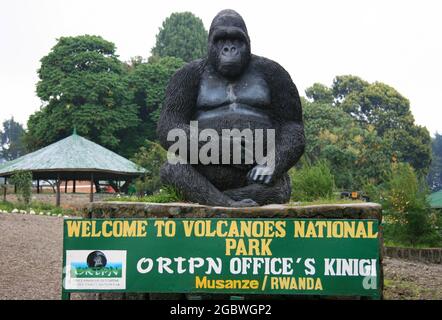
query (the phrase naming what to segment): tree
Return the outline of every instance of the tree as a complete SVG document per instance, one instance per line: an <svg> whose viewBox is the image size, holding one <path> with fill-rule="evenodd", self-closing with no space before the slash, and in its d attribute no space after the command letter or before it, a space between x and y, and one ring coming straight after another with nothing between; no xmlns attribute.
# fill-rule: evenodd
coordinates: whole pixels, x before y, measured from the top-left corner
<svg viewBox="0 0 442 320"><path fill-rule="evenodd" d="M15 159L25 154L25 147L23 143L23 138L25 131L20 123L14 121L13 116L12 118L3 122L3 131L0 130L0 156L6 160L10 161Z"/></svg>
<svg viewBox="0 0 442 320"><path fill-rule="evenodd" d="M334 101L333 91L329 88L322 84L318 83L314 83L311 87L307 88L305 92L307 97L313 101L320 103L327 103L332 104Z"/></svg>
<svg viewBox="0 0 442 320"><path fill-rule="evenodd" d="M395 163L387 180L386 187L382 195L385 220L385 236L387 240L392 240L397 242L415 245L419 243L429 245L440 244L440 235L435 224L431 216L431 210L428 201L428 191L426 186L418 177L414 169L408 163Z"/></svg>
<svg viewBox="0 0 442 320"><path fill-rule="evenodd" d="M405 162L411 164L414 169L416 169L419 176L424 176L428 173L431 162L431 138L427 129L423 126L413 125L407 128L395 129L389 130L385 133L384 137L390 141L392 154L396 158L401 162Z"/></svg>
<svg viewBox="0 0 442 320"><path fill-rule="evenodd" d="M37 85L37 94L43 102L41 109L29 117L28 124L28 130L25 141L29 149L36 149L54 142L71 134L75 127L79 134L119 153L122 133L129 128L137 126L139 121L137 117L137 106L131 103L132 99L125 80L123 64L119 61L115 53L115 45L98 36L85 35L74 37L61 37L48 55L41 59L41 66L38 72L40 80Z"/></svg>
<svg viewBox="0 0 442 320"><path fill-rule="evenodd" d="M382 137L386 131L393 129L408 129L414 125L414 119L410 109L410 102L393 88L385 84L378 82L366 86L360 91L358 90L350 92L345 98L340 105L344 111L348 113L363 125L373 125Z"/></svg>
<svg viewBox="0 0 442 320"><path fill-rule="evenodd" d="M164 100L166 87L171 77L184 63L182 59L171 57L151 59L150 63L144 63L137 59L131 59L136 63L128 65L128 73L126 79L128 91L132 97L132 103L137 106L138 117L140 121L138 125L129 129L124 132L124 141L131 141L123 147L123 154L133 155L147 140L155 141L157 139L156 130L157 123L162 104Z"/></svg>
<svg viewBox="0 0 442 320"><path fill-rule="evenodd" d="M14 184L17 190L17 193L19 201L25 203L23 204L27 205L31 202L32 188L32 172L28 171L17 171L12 175L10 179L10 183Z"/></svg>
<svg viewBox="0 0 442 320"><path fill-rule="evenodd" d="M375 184L380 183L388 170L390 163L388 144L385 140L378 136L373 127L363 128L348 114L330 104L310 102L303 99L303 107L305 127L306 145L305 157L309 163L314 163L324 160L330 164L335 181L337 187L347 189L360 189L368 181Z"/></svg>
<svg viewBox="0 0 442 320"><path fill-rule="evenodd" d="M386 142L390 142L390 158L394 158L400 162L408 162L421 174L427 174L431 159L431 138L426 128L416 125L410 109L410 104L408 100L392 87L380 82L370 83L356 76L346 75L336 77L330 90L333 92L333 106L345 112L358 122L363 129L374 129L379 137ZM316 103L330 103L329 91L324 85L316 84L306 90L307 96Z"/></svg>
<svg viewBox="0 0 442 320"><path fill-rule="evenodd" d="M442 136L438 132L432 140L432 161L428 177L428 183L431 190L435 192L442 189Z"/></svg>
<svg viewBox="0 0 442 320"><path fill-rule="evenodd" d="M158 143L152 142L147 140L145 143L134 156L133 161L139 165L147 170L147 172L144 177L139 179L136 183L137 189L138 194L152 194L160 189L162 185L160 178L160 169L167 159L167 153Z"/></svg>
<svg viewBox="0 0 442 320"><path fill-rule="evenodd" d="M190 12L184 12L180 13L174 13L164 21L156 37L156 44L152 51L152 55L162 57L170 56L180 58L186 62L189 62L195 59L201 58L206 55L207 49L207 42L208 34L203 24L202 20Z"/></svg>
<svg viewBox="0 0 442 320"><path fill-rule="evenodd" d="M359 77L351 75L343 75L341 76L337 76L333 81L332 89L334 97L337 103L343 100L348 94L361 92L370 84Z"/></svg>
<svg viewBox="0 0 442 320"><path fill-rule="evenodd" d="M366 85L361 89L348 93L344 100L340 104L341 108L364 126L371 125L375 128L379 135L390 140L392 155L396 157L401 162L407 162L420 172L426 174L428 170L431 160L431 139L429 133L426 128L419 126L414 123L414 118L411 112L409 101L393 88L383 83L376 82L372 84Z"/></svg>

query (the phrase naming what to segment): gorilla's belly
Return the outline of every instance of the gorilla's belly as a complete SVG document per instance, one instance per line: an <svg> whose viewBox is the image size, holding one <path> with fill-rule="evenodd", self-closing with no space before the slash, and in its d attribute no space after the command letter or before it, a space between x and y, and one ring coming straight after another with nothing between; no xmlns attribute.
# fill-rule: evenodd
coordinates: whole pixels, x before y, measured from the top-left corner
<svg viewBox="0 0 442 320"><path fill-rule="evenodd" d="M262 109L253 107L245 104L232 103L230 104L207 110L200 110L195 114L194 119L198 121L198 125L199 129L204 129L209 128L215 130L221 134L222 129L238 129L240 130L248 128L253 130L256 129L275 129L270 118Z"/></svg>

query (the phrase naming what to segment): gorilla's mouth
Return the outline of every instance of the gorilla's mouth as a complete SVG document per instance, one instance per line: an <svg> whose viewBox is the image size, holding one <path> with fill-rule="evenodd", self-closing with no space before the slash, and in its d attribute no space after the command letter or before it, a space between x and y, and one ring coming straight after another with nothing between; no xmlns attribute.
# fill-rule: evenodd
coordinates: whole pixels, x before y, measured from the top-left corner
<svg viewBox="0 0 442 320"><path fill-rule="evenodd" d="M223 72L235 72L239 73L241 70L241 68L237 65L239 64L231 63L225 63L227 64L223 64L220 68L220 71Z"/></svg>
<svg viewBox="0 0 442 320"><path fill-rule="evenodd" d="M227 62L223 62L222 67L226 66L228 67L239 66L240 64L240 62L238 61L225 61Z"/></svg>
<svg viewBox="0 0 442 320"><path fill-rule="evenodd" d="M222 65L219 66L219 71L222 73L234 74L238 74L242 72L241 64L237 62L231 61L227 62L223 62Z"/></svg>

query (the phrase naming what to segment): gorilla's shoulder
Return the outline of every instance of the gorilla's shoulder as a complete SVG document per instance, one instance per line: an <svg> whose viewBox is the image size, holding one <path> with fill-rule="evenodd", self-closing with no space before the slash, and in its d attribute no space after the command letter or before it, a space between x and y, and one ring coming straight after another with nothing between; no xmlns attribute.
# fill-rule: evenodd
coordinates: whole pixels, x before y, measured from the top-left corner
<svg viewBox="0 0 442 320"><path fill-rule="evenodd" d="M278 74L282 76L290 78L289 73L278 63L277 62L265 57L254 55L252 53L251 58L251 63L254 69L261 71L263 74L268 75L272 75L274 76Z"/></svg>
<svg viewBox="0 0 442 320"><path fill-rule="evenodd" d="M197 59L187 63L177 70L177 73L194 73L201 74L203 71L207 63L206 59Z"/></svg>
<svg viewBox="0 0 442 320"><path fill-rule="evenodd" d="M268 58L252 54L251 55L251 62L255 64L273 65L279 65L278 63Z"/></svg>
<svg viewBox="0 0 442 320"><path fill-rule="evenodd" d="M206 63L205 59L200 59L189 62L176 71L172 77L169 83L168 87L171 95L173 95L179 88L185 90L190 90L190 95L198 85L205 68Z"/></svg>

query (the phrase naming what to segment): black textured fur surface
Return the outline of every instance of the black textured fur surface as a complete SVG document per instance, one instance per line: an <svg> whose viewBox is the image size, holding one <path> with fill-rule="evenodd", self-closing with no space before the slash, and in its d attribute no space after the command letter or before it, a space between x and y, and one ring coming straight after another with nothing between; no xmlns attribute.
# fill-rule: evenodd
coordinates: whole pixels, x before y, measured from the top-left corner
<svg viewBox="0 0 442 320"><path fill-rule="evenodd" d="M276 133L275 168L271 183L267 185L259 183L250 183L246 176L250 168L246 166L222 165L201 165L179 164L173 165L166 162L161 171L161 178L164 183L173 186L183 193L187 200L202 204L221 206L250 206L289 202L291 186L287 171L298 162L304 151L305 141L300 98L297 89L288 73L277 63L266 58L250 54L250 42L244 22L239 14L231 10L224 10L217 15L212 23L209 34L209 52L208 57L190 62L176 72L170 81L166 91L166 96L161 113L157 130L161 145L167 150L174 142L166 140L169 130L178 128L184 130L189 138L190 134L190 121L195 120L196 106L203 72L217 72L216 53L213 49L212 43L214 33L233 27L238 28L244 33L248 49L247 56L242 60L244 64L238 77L245 72L253 72L264 79L270 91L271 103L266 112ZM235 128L235 121L225 121L226 130ZM206 142L199 142L200 148Z"/></svg>

